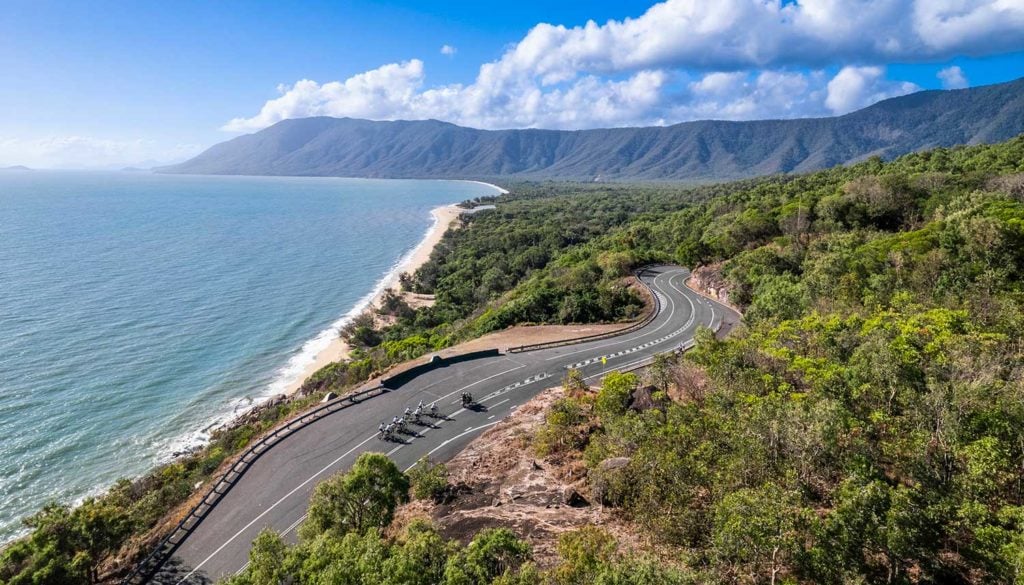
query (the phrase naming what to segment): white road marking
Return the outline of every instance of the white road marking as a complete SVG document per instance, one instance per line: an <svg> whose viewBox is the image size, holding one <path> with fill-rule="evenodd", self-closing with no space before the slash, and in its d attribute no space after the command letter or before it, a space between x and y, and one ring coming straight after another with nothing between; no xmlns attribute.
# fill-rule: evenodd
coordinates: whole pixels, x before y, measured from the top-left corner
<svg viewBox="0 0 1024 585"><path fill-rule="evenodd" d="M187 574L182 579L177 582L179 585L184 582L195 573L228 545L257 522L268 513L308 484L353 452L358 449L371 440L376 437L375 433L347 451L296 487L283 496L273 504L266 509L228 539L212 553L199 563Z"/></svg>
<svg viewBox="0 0 1024 585"><path fill-rule="evenodd" d="M268 513L329 469L377 436L376 432L337 458L276 501L228 539L187 574L177 584L183 583L231 543ZM656 286L659 278L668 275L668 283L671 288L682 294L691 307L691 316L684 328L690 327L695 317L695 307L688 295L673 284L673 280L684 272L658 274L653 281ZM438 399L442 400L476 385L526 366L518 361L506 358L517 366L475 381ZM427 453L428 456L466 434L492 426L502 421L498 420L475 427L470 427L465 431L446 440ZM530 377L524 382L516 382L484 400L492 399L514 389L548 378L548 374ZM675 302L670 295L662 295L667 299L670 306L668 318L654 330L644 332L630 339L640 339L656 332L668 325L675 310ZM561 359L569 356L621 343L629 339L617 339L608 343L553 357L547 360ZM645 358L607 369L587 377L589 379L601 376L615 370L639 364L651 358ZM298 526L306 516L304 515L285 530L283 534L288 534ZM715 317L714 306L710 301L705 301L712 309L712 323ZM405 443L390 450L389 455L401 449ZM461 408L449 417L460 414L466 410ZM496 407L512 399L507 399L492 406ZM438 381L426 388L432 388L443 381ZM656 342L649 342L641 347L648 347ZM244 571L248 564L247 562L238 572ZM429 432L429 427L420 434ZM421 392L427 391L425 387ZM496 414L487 419L492 419Z"/></svg>
<svg viewBox="0 0 1024 585"><path fill-rule="evenodd" d="M484 424L474 428L471 428L466 431L448 439L443 442L437 447L433 449L426 454L428 456L455 440L471 432L495 425L502 421L495 421L493 422Z"/></svg>
<svg viewBox="0 0 1024 585"><path fill-rule="evenodd" d="M306 518L308 514L303 514L302 516L282 532L280 536L286 536L292 531L296 529L299 524Z"/></svg>
<svg viewBox="0 0 1024 585"><path fill-rule="evenodd" d="M671 297L666 295L670 305L668 318L663 323L653 330L649 331L645 331L636 336L629 338L617 338L607 343L572 352L562 354L546 359L549 361L566 357L625 342L641 338L654 333L663 328L670 323L675 310L675 302ZM669 283L671 286L671 280L682 273L663 273L654 278L653 283L657 283L658 279L667 274L672 274L669 277Z"/></svg>

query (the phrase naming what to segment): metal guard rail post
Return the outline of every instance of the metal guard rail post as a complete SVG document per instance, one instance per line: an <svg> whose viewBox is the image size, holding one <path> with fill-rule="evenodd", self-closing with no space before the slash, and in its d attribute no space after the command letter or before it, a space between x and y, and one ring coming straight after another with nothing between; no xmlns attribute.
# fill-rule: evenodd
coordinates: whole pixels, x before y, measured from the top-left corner
<svg viewBox="0 0 1024 585"><path fill-rule="evenodd" d="M655 319L660 312L661 304L659 296L640 278L649 267L645 266L635 272L638 281L649 293L654 301L654 310L642 320L621 329L604 333L594 334L570 339L524 345L508 348L509 353L518 353L581 343L614 337L633 332L646 326Z"/></svg>

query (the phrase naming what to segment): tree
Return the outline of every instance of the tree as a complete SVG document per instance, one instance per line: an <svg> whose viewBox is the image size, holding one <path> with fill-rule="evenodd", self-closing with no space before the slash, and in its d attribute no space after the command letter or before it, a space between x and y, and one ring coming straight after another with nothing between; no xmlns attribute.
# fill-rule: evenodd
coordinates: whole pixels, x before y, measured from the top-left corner
<svg viewBox="0 0 1024 585"><path fill-rule="evenodd" d="M557 549L562 561L553 571L553 581L559 585L588 585L595 582L598 576L610 566L616 556L618 545L613 536L606 531L595 526L586 526L577 530L563 534L559 537Z"/></svg>
<svg viewBox="0 0 1024 585"><path fill-rule="evenodd" d="M629 404L632 393L637 387L640 379L633 373L623 373L615 371L606 375L596 399L595 407L598 413L605 417L617 416L624 413Z"/></svg>
<svg viewBox="0 0 1024 585"><path fill-rule="evenodd" d="M408 475L412 488L412 495L417 499L434 499L441 495L447 486L448 471L443 463L432 464L425 454L409 471Z"/></svg>
<svg viewBox="0 0 1024 585"><path fill-rule="evenodd" d="M583 394L589 388L580 369L573 368L567 372L562 384L563 388L568 396L578 396Z"/></svg>
<svg viewBox="0 0 1024 585"><path fill-rule="evenodd" d="M457 543L445 540L428 521L415 520L408 525L400 539L393 548L385 566L388 582L397 585L434 585L443 581L447 562L450 557L454 556L458 548Z"/></svg>
<svg viewBox="0 0 1024 585"><path fill-rule="evenodd" d="M249 553L248 580L251 585L278 585L284 582L288 574L285 567L288 548L279 534L268 528L261 531L253 543Z"/></svg>
<svg viewBox="0 0 1024 585"><path fill-rule="evenodd" d="M460 554L450 558L445 569L445 585L486 585L496 578L515 571L530 558L530 545L518 538L510 530L503 528L481 530Z"/></svg>
<svg viewBox="0 0 1024 585"><path fill-rule="evenodd" d="M799 545L799 534L800 512L794 504L795 495L769 483L757 488L749 488L738 490L724 497L715 509L713 540L716 559L734 573L747 573L754 581L775 583L780 572L787 568Z"/></svg>
<svg viewBox="0 0 1024 585"><path fill-rule="evenodd" d="M16 542L3 552L1 577L10 585L59 585L94 584L100 581L99 567L106 558L120 547L132 532L132 523L126 509L90 497L75 509L52 503L47 505L38 513L23 521L32 531L26 540Z"/></svg>
<svg viewBox="0 0 1024 585"><path fill-rule="evenodd" d="M653 362L647 369L647 376L652 386L663 392L667 392L673 377L671 369L672 365L672 353L660 353L655 355Z"/></svg>
<svg viewBox="0 0 1024 585"><path fill-rule="evenodd" d="M380 528L389 525L398 504L408 499L409 480L386 455L378 453L362 453L349 472L336 475L318 484L311 499L307 518L299 532L304 539L311 539L322 533L330 531L342 535L350 531L361 533L370 528Z"/></svg>

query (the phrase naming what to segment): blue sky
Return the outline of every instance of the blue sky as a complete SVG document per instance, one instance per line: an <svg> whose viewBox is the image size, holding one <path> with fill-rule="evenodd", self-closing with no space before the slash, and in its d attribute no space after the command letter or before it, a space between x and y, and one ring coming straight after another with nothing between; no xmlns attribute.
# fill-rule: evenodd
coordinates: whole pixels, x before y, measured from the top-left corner
<svg viewBox="0 0 1024 585"><path fill-rule="evenodd" d="M6 0L0 24L0 163L49 167L100 167L183 159L212 144L292 116L337 115L383 119L434 117L470 126L575 128L672 123L701 118L745 119L837 115L884 98L922 89L984 85L1024 76L1024 3L1019 0L898 0L771 2L760 0L669 0L665 2L294 2L61 2Z"/></svg>

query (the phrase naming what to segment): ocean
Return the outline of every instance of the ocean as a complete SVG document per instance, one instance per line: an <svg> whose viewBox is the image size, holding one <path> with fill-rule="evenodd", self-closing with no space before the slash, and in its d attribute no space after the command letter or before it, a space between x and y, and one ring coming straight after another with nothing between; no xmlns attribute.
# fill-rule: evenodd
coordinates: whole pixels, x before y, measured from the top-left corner
<svg viewBox="0 0 1024 585"><path fill-rule="evenodd" d="M50 500L72 503L99 492L119 478L137 476L180 450L203 441L210 429L290 385L348 315L366 303L372 290L422 239L431 225L431 208L495 192L492 187L471 182L313 178L184 176L121 172L7 171L0 173L0 543L21 533L20 520Z"/></svg>

